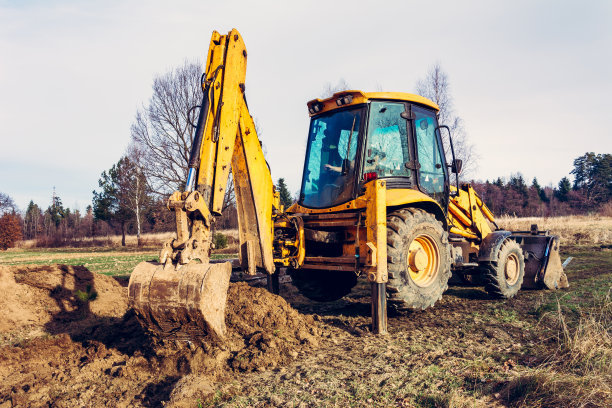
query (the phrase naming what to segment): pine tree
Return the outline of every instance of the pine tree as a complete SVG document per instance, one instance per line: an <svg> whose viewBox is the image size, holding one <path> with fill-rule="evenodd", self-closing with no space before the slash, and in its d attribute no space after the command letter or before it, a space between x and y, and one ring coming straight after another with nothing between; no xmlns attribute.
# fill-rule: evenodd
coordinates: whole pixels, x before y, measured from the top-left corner
<svg viewBox="0 0 612 408"><path fill-rule="evenodd" d="M46 211L49 215L51 220L55 225L56 229L59 228L61 221L65 218L66 214L66 210L63 206L61 199L55 195L55 190L54 190L51 207L50 205Z"/></svg>
<svg viewBox="0 0 612 408"><path fill-rule="evenodd" d="M541 201L547 203L549 200L545 193L544 189L540 186L538 182L536 177L535 176L532 182L532 185Z"/></svg>
<svg viewBox="0 0 612 408"><path fill-rule="evenodd" d="M93 191L93 208L94 218L110 222L117 222L121 225L122 243L125 247L126 224L134 218L135 213L130 204L130 194L133 188L129 181L133 169L133 165L127 157L122 157L108 172L103 171L99 180L99 185L101 188L101 193Z"/></svg>
<svg viewBox="0 0 612 408"><path fill-rule="evenodd" d="M600 205L612 199L612 154L597 154L590 152L579 157L574 160L574 168L571 172L575 178L573 188L582 192L586 197L588 201L595 205Z"/></svg>
<svg viewBox="0 0 612 408"><path fill-rule="evenodd" d="M286 208L287 208L292 205L293 201L291 197L291 195L285 183L285 179L283 178L279 178L278 183L276 187L279 192L280 198L280 203Z"/></svg>
<svg viewBox="0 0 612 408"><path fill-rule="evenodd" d="M568 195L572 188L572 187L571 183L567 177L563 177L560 181L558 185L558 189L556 190L555 191L555 195L559 201L564 202L568 201Z"/></svg>

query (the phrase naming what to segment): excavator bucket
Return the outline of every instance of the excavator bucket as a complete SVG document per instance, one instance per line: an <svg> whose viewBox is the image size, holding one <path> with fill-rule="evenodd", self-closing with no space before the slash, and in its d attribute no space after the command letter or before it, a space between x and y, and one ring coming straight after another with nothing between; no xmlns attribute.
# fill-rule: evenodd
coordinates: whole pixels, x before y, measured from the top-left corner
<svg viewBox="0 0 612 408"><path fill-rule="evenodd" d="M518 242L522 249L525 256L525 275L522 288L533 289L547 288L552 290L570 287L564 270L564 265L562 265L559 252L559 237L554 235L548 235L548 231L538 231L537 226L529 232L514 232L511 237Z"/></svg>
<svg viewBox="0 0 612 408"><path fill-rule="evenodd" d="M132 273L128 286L129 306L134 309L142 325L160 337L173 338L195 342L208 335L218 340L222 340L226 332L225 317L226 301L232 267L230 263L198 263L193 261L188 264L176 267L171 264L165 265L155 262L141 262Z"/></svg>

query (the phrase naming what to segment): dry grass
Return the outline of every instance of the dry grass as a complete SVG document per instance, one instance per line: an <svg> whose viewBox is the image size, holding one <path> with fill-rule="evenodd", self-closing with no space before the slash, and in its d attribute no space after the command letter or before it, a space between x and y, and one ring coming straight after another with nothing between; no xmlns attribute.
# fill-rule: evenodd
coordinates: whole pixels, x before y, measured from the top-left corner
<svg viewBox="0 0 612 408"><path fill-rule="evenodd" d="M558 350L543 364L533 369L526 370L511 381L500 394L513 406L556 407L612 407L612 303L609 291L607 296L601 300L594 308L582 313L576 326L572 330L568 326L561 305L557 303L556 320L558 327L557 340Z"/></svg>
<svg viewBox="0 0 612 408"><path fill-rule="evenodd" d="M91 237L60 241L55 241L42 239L36 240L35 239L19 241L16 245L16 249L27 249L51 247L73 247L77 248L98 247L104 247L117 248L121 247L122 235L112 235L114 236ZM141 247L156 248L161 247L164 242L177 235L173 232L160 232L158 233L147 233L141 235ZM221 250L214 251L215 253L232 254L238 252L238 229L232 229L230 230L218 230L217 232L227 236L228 238L228 246ZM134 248L138 247L138 241L136 235L126 235L126 246Z"/></svg>
<svg viewBox="0 0 612 408"><path fill-rule="evenodd" d="M24 240L17 243L16 248L29 249L39 247L51 247L55 246L72 247L120 247L122 239L121 235L111 235L113 236L90 237L71 239L64 241L60 241L60 245L54 245L50 240L38 239ZM162 232L158 233L149 233L141 235L141 246L161 246L164 242L176 234L172 232ZM131 247L138 247L138 242L136 235L126 235L126 246ZM51 245L46 245L48 243Z"/></svg>
<svg viewBox="0 0 612 408"><path fill-rule="evenodd" d="M521 218L506 216L497 218L497 224L502 228L513 231L529 231L532 224L537 224L540 230L550 230L552 234L560 235L562 244L607 244L612 243L612 216L591 215L589 216L570 216L543 218L541 217L531 217Z"/></svg>

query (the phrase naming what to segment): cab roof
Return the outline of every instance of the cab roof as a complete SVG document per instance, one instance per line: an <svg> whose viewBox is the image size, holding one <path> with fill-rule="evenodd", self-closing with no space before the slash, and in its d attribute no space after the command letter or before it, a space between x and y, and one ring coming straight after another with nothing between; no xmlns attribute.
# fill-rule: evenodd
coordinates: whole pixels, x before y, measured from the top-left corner
<svg viewBox="0 0 612 408"><path fill-rule="evenodd" d="M364 92L357 90L346 90L334 94L330 98L310 100L307 104L309 111L311 117L321 113L348 106L366 103L371 100L393 100L417 103L434 109L439 112L439 106L432 101L424 97L414 94L399 92Z"/></svg>

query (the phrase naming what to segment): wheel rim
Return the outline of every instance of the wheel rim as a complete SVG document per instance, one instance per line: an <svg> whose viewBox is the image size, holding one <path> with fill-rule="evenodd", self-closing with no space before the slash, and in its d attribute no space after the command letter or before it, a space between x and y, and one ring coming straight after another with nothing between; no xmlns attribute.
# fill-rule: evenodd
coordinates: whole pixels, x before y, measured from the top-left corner
<svg viewBox="0 0 612 408"><path fill-rule="evenodd" d="M504 269L505 278L508 285L512 286L518 281L519 277L519 262L517 254L510 254L507 259Z"/></svg>
<svg viewBox="0 0 612 408"><path fill-rule="evenodd" d="M410 277L415 284L420 287L428 287L434 282L439 270L440 256L440 251L434 239L427 234L420 234L411 243L409 247L407 260Z"/></svg>

